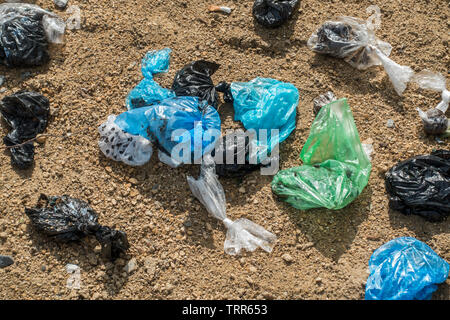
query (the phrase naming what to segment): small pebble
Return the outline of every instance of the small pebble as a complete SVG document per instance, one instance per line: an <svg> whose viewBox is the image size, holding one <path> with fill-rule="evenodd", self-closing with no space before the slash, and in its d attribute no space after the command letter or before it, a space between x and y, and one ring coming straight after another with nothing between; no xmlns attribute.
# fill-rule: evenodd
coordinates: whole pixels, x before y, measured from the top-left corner
<svg viewBox="0 0 450 320"><path fill-rule="evenodd" d="M14 262L14 261L10 256L6 256L0 255L0 268L4 268L9 266L13 264Z"/></svg>
<svg viewBox="0 0 450 320"><path fill-rule="evenodd" d="M0 76L0 85L1 87L4 83L6 79L5 76L1 75Z"/></svg>
<svg viewBox="0 0 450 320"><path fill-rule="evenodd" d="M292 256L286 253L287 254L283 254L282 257L282 258L286 263L290 263L294 261L293 260Z"/></svg>
<svg viewBox="0 0 450 320"><path fill-rule="evenodd" d="M61 9L63 9L67 6L68 0L54 0L54 4L57 5L55 6Z"/></svg>
<svg viewBox="0 0 450 320"><path fill-rule="evenodd" d="M135 258L130 259L123 269L127 274L130 274L138 268L137 261Z"/></svg>
<svg viewBox="0 0 450 320"><path fill-rule="evenodd" d="M387 122L386 126L389 128L393 128L394 126L394 121L392 119L388 119L390 120L387 120Z"/></svg>

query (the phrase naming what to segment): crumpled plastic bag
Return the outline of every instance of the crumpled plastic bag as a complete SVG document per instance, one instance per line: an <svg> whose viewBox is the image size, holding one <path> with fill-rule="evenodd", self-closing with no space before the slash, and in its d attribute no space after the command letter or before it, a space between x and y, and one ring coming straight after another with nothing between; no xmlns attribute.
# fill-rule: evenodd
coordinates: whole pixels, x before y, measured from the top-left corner
<svg viewBox="0 0 450 320"><path fill-rule="evenodd" d="M142 60L141 70L144 78L135 88L131 90L126 99L126 105L129 110L151 105L162 101L168 98L175 97L175 93L171 89L162 88L159 84L154 81L154 75L161 73L166 73L169 69L171 48L164 48L166 49L149 51Z"/></svg>
<svg viewBox="0 0 450 320"><path fill-rule="evenodd" d="M308 47L315 52L345 59L349 64L358 69L363 70L375 65L382 65L389 77L397 93L401 96L414 73L410 67L400 65L388 58L392 49L391 45L378 39L372 29L368 27L365 21L357 18L344 16L338 18L334 21L326 21L321 27L316 30L307 42Z"/></svg>
<svg viewBox="0 0 450 320"><path fill-rule="evenodd" d="M430 300L432 296L433 292L437 290L437 284L445 282L449 274L450 265L440 257L426 244L412 237L402 237L390 241L379 248L374 252L369 261L369 268L370 274L366 283L365 300Z"/></svg>
<svg viewBox="0 0 450 320"><path fill-rule="evenodd" d="M251 252L260 247L267 252L271 252L276 241L276 236L255 223L243 218L233 221L227 218L226 211L226 200L223 188L219 181L215 172L215 165L214 161L210 155L205 155L201 167L200 176L197 180L190 176L187 177L188 184L193 194L205 207L212 216L222 221L227 229L226 239L224 245L225 252L230 255L237 255L244 249Z"/></svg>
<svg viewBox="0 0 450 320"><path fill-rule="evenodd" d="M386 173L385 184L390 199L389 204L391 208L407 215L413 214L418 215L429 221L436 222L445 220L450 215L450 151L444 150L439 150L427 155L417 156L399 163L393 167Z"/></svg>
<svg viewBox="0 0 450 320"><path fill-rule="evenodd" d="M330 209L337 210L345 207L358 197L367 184L371 170L371 163L361 144L358 132L350 109L345 98L333 102L323 107L320 111L312 125L310 134L301 152L300 157L303 162L302 166L280 171L274 178L272 182L272 189L275 194L294 207L301 210L323 207Z"/></svg>
<svg viewBox="0 0 450 320"><path fill-rule="evenodd" d="M174 156L175 160L182 163L188 163L199 160L203 154L212 151L216 142L215 136L220 137L220 117L216 110L204 101L200 102L198 97L176 97L163 100L157 104L151 106L130 110L117 116L114 122L120 129L132 135L138 135L150 141L167 155ZM204 133L211 133L210 140ZM172 152L174 148L177 148L174 155Z"/></svg>
<svg viewBox="0 0 450 320"><path fill-rule="evenodd" d="M0 111L3 118L12 129L4 138L4 143L8 146L12 146L21 144L36 137L40 133L44 131L47 125L50 114L49 100L45 97L35 92L20 91L12 95L4 97L0 103ZM9 148L11 155L12 163L22 170L28 168L33 165L34 157L34 146L33 141L20 146Z"/></svg>
<svg viewBox="0 0 450 320"><path fill-rule="evenodd" d="M172 90L175 92L176 96L195 96L206 102L213 107L217 107L218 103L218 94L211 78L212 75L216 72L220 65L216 63L202 60L200 60L188 64L178 71L174 79L172 86Z"/></svg>
<svg viewBox="0 0 450 320"><path fill-rule="evenodd" d="M65 29L65 22L55 14L42 9L37 5L17 3L6 3L0 5L0 63L10 67L37 66L45 64L49 59L49 55L47 51L48 46L47 41L53 43L62 43Z"/></svg>
<svg viewBox="0 0 450 320"><path fill-rule="evenodd" d="M151 142L149 140L138 135L133 135L123 131L116 123L115 125L116 115L110 115L106 122L102 123L98 128L100 135L100 139L98 142L99 147L105 156L116 161L121 161L132 166L139 166L148 162L152 155L153 151Z"/></svg>
<svg viewBox="0 0 450 320"><path fill-rule="evenodd" d="M300 1L301 0L255 0L252 11L253 15L257 22L266 27L278 27L285 23L291 16L295 8Z"/></svg>
<svg viewBox="0 0 450 320"><path fill-rule="evenodd" d="M53 238L58 241L65 242L79 241L87 236L95 236L102 246L102 252L104 256L109 259L114 260L119 257L121 253L129 249L129 245L126 233L122 231L115 230L108 227L102 226L98 223L98 215L86 202L65 195L48 197L41 193L38 204L35 208L26 208L25 213L30 219L34 227L39 231Z"/></svg>
<svg viewBox="0 0 450 320"><path fill-rule="evenodd" d="M445 115L450 103L450 93L446 88L446 79L442 74L434 73L428 70L425 70L414 75L412 81L416 82L421 88L441 92L442 98L441 102L436 107L425 112L418 108L417 109L424 125L424 131L428 134L437 135L445 133L448 129L449 125L449 120Z"/></svg>
<svg viewBox="0 0 450 320"><path fill-rule="evenodd" d="M215 169L218 176L233 177L243 176L260 168L262 164L251 163L250 158L250 137L242 135L238 132L234 132L225 136L223 136L220 142L216 147L211 154L214 158L216 165ZM218 160L219 156L221 160Z"/></svg>
<svg viewBox="0 0 450 320"><path fill-rule="evenodd" d="M234 120L241 121L245 129L250 130L252 129L256 131L256 139L252 140L255 145L253 150L255 150L258 162L263 161L277 145L287 139L296 126L296 117L297 107L299 100L299 94L297 88L293 85L289 83L285 83L274 79L258 77L248 82L233 82L230 86L231 93L234 100L233 104L235 112ZM277 136L272 136L272 129L280 130ZM267 137L261 135L259 131L261 129L266 130Z"/></svg>

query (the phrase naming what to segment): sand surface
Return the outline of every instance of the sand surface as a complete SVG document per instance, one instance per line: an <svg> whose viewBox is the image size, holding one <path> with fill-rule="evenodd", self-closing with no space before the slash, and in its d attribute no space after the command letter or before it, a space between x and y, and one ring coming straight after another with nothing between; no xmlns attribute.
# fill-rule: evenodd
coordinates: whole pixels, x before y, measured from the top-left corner
<svg viewBox="0 0 450 320"><path fill-rule="evenodd" d="M442 0L349 1L303 0L289 24L274 30L264 29L254 23L251 13L253 1L225 0L219 3L200 0L69 0L69 5L78 5L82 14L81 30L67 30L65 46L51 48L51 62L44 67L12 70L0 66L0 73L6 76L5 90L0 98L21 89L40 91L51 100L52 117L46 132L58 136L70 133L70 137L47 137L46 143L36 145L35 167L22 172L12 168L8 151L0 151L0 254L13 256L16 264L0 270L0 299L363 299L369 259L374 250L386 242L400 236L413 236L427 243L443 258L450 262L450 221L436 224L390 210L384 184L384 172L400 160L450 146L448 139L443 145L424 135L415 107L432 108L440 101L440 94L410 85L401 98L396 94L385 72L379 66L360 72L341 60L317 55L307 48L306 41L314 30L328 18L343 14L368 19L367 7L375 3L381 8L382 24L376 35L393 46L391 59L419 71L427 68L448 75L449 57L449 6ZM374 143L373 168L369 184L359 198L346 208L337 212L323 209L301 212L275 199L270 187L271 177L260 175L258 171L239 179L222 179L228 203L227 212L231 219L246 217L276 234L278 241L271 255L261 250L238 257L227 256L223 250L225 227L211 216L192 195L186 181L186 175L197 175L198 167L188 165L174 170L158 162L156 155L145 166L134 168L106 159L97 147L97 126L110 115L125 111L124 101L127 94L141 79L140 62L147 50L169 47L173 50L170 71L157 79L160 84L169 87L177 70L191 61L205 59L220 63L221 67L213 77L214 82L248 81L258 76L274 78L293 83L300 91L296 129L281 147L281 169L300 165L299 154L308 136L313 117L312 99L328 90L348 99L362 140L372 139ZM113 264L100 258L99 246L95 239L87 239L80 244L62 244L54 242L33 230L23 208L34 206L41 192L50 195L66 194L89 201L100 217L100 223L126 231L131 245L128 255ZM69 289L65 285L69 276L64 267L69 263L76 264L81 268L81 290ZM232 106L223 104L218 109L223 121L222 129L241 127L233 119ZM234 9L231 15L208 13L209 4L228 5ZM52 0L37 0L37 4L68 18L70 13L56 9ZM434 295L434 299L449 300L449 279ZM137 269L128 274L123 269L130 259L135 259ZM2 121L0 133L3 137L9 130ZM386 128L387 119L394 119L395 128ZM22 79L23 72L32 72L28 78ZM281 257L290 255L289 264Z"/></svg>

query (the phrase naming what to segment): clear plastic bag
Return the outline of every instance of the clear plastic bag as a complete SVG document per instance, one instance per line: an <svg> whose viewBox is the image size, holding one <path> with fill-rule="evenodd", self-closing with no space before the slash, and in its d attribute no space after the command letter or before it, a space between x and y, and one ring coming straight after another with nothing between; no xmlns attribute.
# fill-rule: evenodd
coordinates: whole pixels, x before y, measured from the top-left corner
<svg viewBox="0 0 450 320"><path fill-rule="evenodd" d="M219 181L215 172L215 164L213 158L209 155L204 155L201 169L200 176L197 180L190 176L187 177L188 184L193 194L206 208L209 213L214 217L222 221L227 229L226 239L224 245L225 252L230 255L238 255L243 248L251 252L260 247L267 252L271 252L276 240L276 236L255 223L243 218L233 221L227 218L226 211L226 200L223 188Z"/></svg>
<svg viewBox="0 0 450 320"><path fill-rule="evenodd" d="M45 10L36 5L19 3L6 3L0 5L0 26L1 30L0 37L0 63L10 67L33 66L41 65L47 62L49 58L47 50L47 41L53 43L62 43L65 29L65 22L55 14Z"/></svg>
<svg viewBox="0 0 450 320"><path fill-rule="evenodd" d="M334 21L326 21L321 27L316 30L307 42L308 47L315 52L345 59L349 64L358 69L363 70L376 65L382 65L394 86L397 93L401 96L414 73L412 69L406 66L401 66L388 58L392 49L391 45L378 39L375 35L374 31L362 20L357 18L344 16L338 18Z"/></svg>
<svg viewBox="0 0 450 320"><path fill-rule="evenodd" d="M448 129L449 125L449 121L445 115L445 114L448 109L450 101L450 93L446 88L446 79L442 74L434 73L428 70L421 71L422 72L415 74L412 81L416 82L420 88L433 90L434 91L441 92L442 100L436 107L425 112L418 108L417 109L424 125L424 129L426 133L436 135L445 133Z"/></svg>
<svg viewBox="0 0 450 320"><path fill-rule="evenodd" d="M98 128L100 135L100 139L98 143L100 149L105 156L116 161L121 161L132 166L139 166L145 164L150 160L153 151L151 142L149 140L138 135L133 135L123 131L119 126L115 124L116 116L114 115L110 115L105 123L101 124Z"/></svg>
<svg viewBox="0 0 450 320"><path fill-rule="evenodd" d="M412 237L402 237L390 241L376 250L371 257L369 263L369 267L370 275L367 281L365 295L365 300L430 300L433 292L437 290L437 284L445 282L448 276L450 267L448 263L440 257L426 244Z"/></svg>

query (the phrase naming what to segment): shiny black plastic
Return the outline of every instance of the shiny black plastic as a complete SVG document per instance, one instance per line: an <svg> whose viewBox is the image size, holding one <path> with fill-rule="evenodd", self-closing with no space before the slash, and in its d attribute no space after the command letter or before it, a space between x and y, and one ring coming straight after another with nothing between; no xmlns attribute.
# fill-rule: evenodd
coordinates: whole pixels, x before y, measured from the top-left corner
<svg viewBox="0 0 450 320"><path fill-rule="evenodd" d="M444 150L438 150L429 155L418 156L399 163L389 170L386 174L385 182L387 191L390 197L390 207L407 215L413 214L418 215L431 222L437 222L445 220L448 216L450 212L450 151Z"/></svg>
<svg viewBox="0 0 450 320"><path fill-rule="evenodd" d="M212 75L216 72L220 65L216 63L200 60L191 63L185 66L180 70L177 73L172 85L172 89L177 96L194 96L198 97L202 100L207 101L208 104L216 108L218 104L218 94L211 78Z"/></svg>
<svg viewBox="0 0 450 320"><path fill-rule="evenodd" d="M44 131L47 125L50 113L49 100L38 93L34 92L20 91L12 95L4 97L0 103L0 111L2 116L12 129L4 138L4 143L8 146L17 145L34 138L40 133ZM34 160L34 144L31 142L21 146L10 148L12 163L21 169L25 169L31 166Z"/></svg>
<svg viewBox="0 0 450 320"><path fill-rule="evenodd" d="M102 252L105 257L114 260L120 256L120 253L125 252L129 247L126 233L102 226L98 222L98 215L86 202L65 195L48 197L42 193L36 208L26 208L25 213L30 219L35 228L41 232L60 241L65 242L78 241L87 236L94 235L102 246Z"/></svg>
<svg viewBox="0 0 450 320"><path fill-rule="evenodd" d="M253 15L257 22L266 27L278 27L285 23L291 16L296 6L300 1L298 0L255 0L253 7Z"/></svg>

